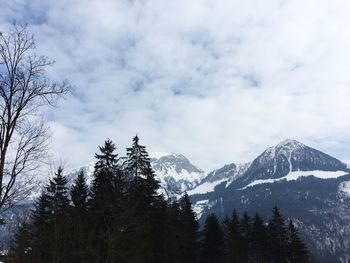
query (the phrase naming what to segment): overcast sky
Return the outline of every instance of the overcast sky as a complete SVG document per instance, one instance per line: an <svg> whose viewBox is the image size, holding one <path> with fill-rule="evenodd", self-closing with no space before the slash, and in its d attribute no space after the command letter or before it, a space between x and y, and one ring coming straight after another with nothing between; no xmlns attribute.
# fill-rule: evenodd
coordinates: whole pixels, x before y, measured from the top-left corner
<svg viewBox="0 0 350 263"><path fill-rule="evenodd" d="M92 161L98 146L108 137L116 142L119 154L123 155L136 132L149 151L182 153L200 167L208 171L231 162L246 162L257 156L267 147L287 138L296 139L344 160L350 159L350 2L346 0L239 0L175 0L152 0L148 1L128 0L0 0L0 31L5 31L13 20L28 23L37 40L39 54L45 54L57 62L49 72L53 79L68 79L75 87L75 94L60 103L56 109L45 110L45 118L53 129L52 150L55 157L65 159L72 166L80 166Z"/></svg>

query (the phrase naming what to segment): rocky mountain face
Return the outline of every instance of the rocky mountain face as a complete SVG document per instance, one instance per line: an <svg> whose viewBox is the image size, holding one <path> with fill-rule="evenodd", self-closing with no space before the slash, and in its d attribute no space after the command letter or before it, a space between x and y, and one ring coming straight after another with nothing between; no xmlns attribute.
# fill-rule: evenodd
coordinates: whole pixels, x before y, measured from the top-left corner
<svg viewBox="0 0 350 263"><path fill-rule="evenodd" d="M234 208L240 213L246 210L253 216L255 212L259 212L266 220L270 216L272 207L276 205L280 208L285 217L293 219L297 224L299 229L318 262L347 262L350 258L350 178L347 166L337 159L294 140L286 140L273 147L268 148L251 163L240 176L235 177L230 184L218 184L213 191L204 192L193 189L191 198L195 204L195 208L202 221L207 213L215 212L221 218L231 214Z"/></svg>
<svg viewBox="0 0 350 263"><path fill-rule="evenodd" d="M195 187L202 181L205 176L205 172L194 165L184 156L179 154L169 154L167 155L161 156L158 158L151 158L151 162L152 166L156 173L156 177L160 182L162 187L161 191L168 197L178 196L191 189Z"/></svg>

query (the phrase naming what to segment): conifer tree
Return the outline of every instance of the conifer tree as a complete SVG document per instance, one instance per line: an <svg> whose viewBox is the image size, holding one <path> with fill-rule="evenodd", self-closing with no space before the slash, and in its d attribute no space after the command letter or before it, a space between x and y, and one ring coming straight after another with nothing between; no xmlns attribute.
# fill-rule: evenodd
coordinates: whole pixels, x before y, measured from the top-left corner
<svg viewBox="0 0 350 263"><path fill-rule="evenodd" d="M308 253L306 246L303 241L299 238L298 232L293 223L291 219L289 221L287 234L288 232L288 250L289 262L294 263L304 263L309 262L309 258Z"/></svg>
<svg viewBox="0 0 350 263"><path fill-rule="evenodd" d="M114 201L114 192L116 175L118 168L118 155L113 152L117 149L111 140L107 139L104 144L104 146L100 146L99 149L101 153L94 155L97 160L95 165L94 178L92 183L91 198L91 204L92 208L101 212L108 212L105 210L110 210L113 205Z"/></svg>
<svg viewBox="0 0 350 263"><path fill-rule="evenodd" d="M282 216L279 211L279 210L276 205L273 209L273 214L268 226L269 242L270 247L269 251L272 261L277 262L282 262L280 263L286 262L288 257L287 252L287 237L286 228L283 217Z"/></svg>
<svg viewBox="0 0 350 263"><path fill-rule="evenodd" d="M52 260L54 262L66 262L71 256L69 253L70 249L69 245L69 224L68 226L69 219L68 215L69 209L69 195L67 185L67 178L63 175L63 171L62 167L59 167L55 175L50 181L46 191L47 193L49 204L49 208L51 212L51 222L50 227L51 231L50 245Z"/></svg>
<svg viewBox="0 0 350 263"><path fill-rule="evenodd" d="M196 215L192 208L192 204L188 195L186 191L179 203L180 209L180 215L181 231L182 239L180 245L179 255L182 260L182 262L186 262L191 263L197 261L197 254L198 246L197 248L198 223L196 219Z"/></svg>
<svg viewBox="0 0 350 263"><path fill-rule="evenodd" d="M263 221L257 212L253 219L252 229L251 244L251 248L253 256L253 260L257 262L268 262L268 247L267 242L268 238L266 226L265 226Z"/></svg>
<svg viewBox="0 0 350 263"><path fill-rule="evenodd" d="M33 262L42 262L49 261L51 257L50 252L47 248L50 241L51 235L50 237L51 230L50 228L52 220L51 221L52 214L50 209L49 200L48 196L45 190L44 190L34 204L34 208L32 216L32 246L32 250L30 253L30 257Z"/></svg>
<svg viewBox="0 0 350 263"><path fill-rule="evenodd" d="M89 190L84 173L82 170L78 175L74 182L74 183L71 188L71 198L73 205L74 208L80 213L86 212L88 207L88 200Z"/></svg>
<svg viewBox="0 0 350 263"><path fill-rule="evenodd" d="M246 210L243 214L243 216L240 222L240 230L241 238L242 258L243 262L247 262L249 257L250 246L251 234L251 222L250 218L247 213L247 211Z"/></svg>
<svg viewBox="0 0 350 263"><path fill-rule="evenodd" d="M127 156L123 166L125 167L125 172L129 181L128 202L129 204L127 217L128 224L127 228L128 230L127 243L134 248L127 257L129 262L152 262L155 260L153 250L154 252L154 245L155 240L152 240L152 235L153 231L156 227L156 218L153 216L161 214L160 208L161 210L163 200L158 194L159 182L155 179L155 175L150 163L150 161L145 146L140 145L138 136L134 136L132 147L127 148Z"/></svg>
<svg viewBox="0 0 350 263"><path fill-rule="evenodd" d="M70 223L71 231L70 230L71 250L72 260L75 262L84 262L88 260L86 250L89 245L89 225L86 219L88 215L88 201L89 189L86 182L85 176L83 170L78 175L73 184L70 192L72 203Z"/></svg>
<svg viewBox="0 0 350 263"><path fill-rule="evenodd" d="M139 144L139 138L137 135L133 138L133 142L131 147L127 148L127 158L124 163L125 170L132 176L134 181L137 183L137 182L140 178L144 178L147 173L146 169L149 169L150 160L145 146Z"/></svg>
<svg viewBox="0 0 350 263"><path fill-rule="evenodd" d="M182 247L182 224L180 216L180 209L178 201L171 202L169 199L167 206L167 227L166 229L167 233L167 237L166 242L168 262L171 263L182 263L183 261L181 255L179 258L179 252Z"/></svg>
<svg viewBox="0 0 350 263"><path fill-rule="evenodd" d="M100 153L94 154L97 161L95 165L94 176L92 183L90 206L91 218L91 224L93 228L92 234L92 244L90 250L91 256L95 261L102 262L111 262L116 261L115 258L116 254L115 248L119 239L119 230L121 226L118 208L120 206L117 191L122 191L117 184L117 179L122 177L118 175L120 172L118 165L118 156L115 152L116 148L114 144L111 140L107 139L103 146L99 147Z"/></svg>
<svg viewBox="0 0 350 263"><path fill-rule="evenodd" d="M240 224L238 216L236 211L234 208L231 218L226 218L223 223L224 228L224 232L225 252L226 262L231 263L243 262L244 260L244 250L242 246L242 238L240 230Z"/></svg>
<svg viewBox="0 0 350 263"><path fill-rule="evenodd" d="M55 176L51 179L47 188L47 192L50 206L52 206L50 208L55 216L55 218L67 212L67 209L69 206L68 190L67 185L67 179L63 174L63 168L59 167Z"/></svg>
<svg viewBox="0 0 350 263"><path fill-rule="evenodd" d="M63 170L60 166L54 176L51 180L37 202L33 214L33 232L32 249L31 254L34 262L66 262L71 256L69 253L69 228L68 219L69 203L67 185L67 179L63 174Z"/></svg>
<svg viewBox="0 0 350 263"><path fill-rule="evenodd" d="M202 235L201 253L200 258L200 263L211 263L213 262L220 263L224 262L224 255L223 246L224 248L223 239L223 233L219 222L215 214L211 213L206 218Z"/></svg>
<svg viewBox="0 0 350 263"><path fill-rule="evenodd" d="M15 263L23 263L30 262L29 254L31 251L31 239L30 224L23 220L18 226L12 243L10 249L10 262Z"/></svg>

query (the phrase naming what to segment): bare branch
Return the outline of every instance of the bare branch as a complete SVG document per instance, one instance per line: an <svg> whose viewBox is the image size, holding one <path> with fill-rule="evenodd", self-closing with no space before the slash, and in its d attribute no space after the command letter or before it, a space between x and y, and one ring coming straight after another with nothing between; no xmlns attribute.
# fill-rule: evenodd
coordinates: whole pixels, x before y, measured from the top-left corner
<svg viewBox="0 0 350 263"><path fill-rule="evenodd" d="M42 122L37 119L36 112L41 106L48 105L54 106L57 99L61 98L72 89L68 82L64 81L60 83L52 82L48 77L45 69L55 63L44 56L37 56L35 53L36 44L33 36L29 34L26 25L17 25L15 22L10 32L0 34L0 210L14 201L20 196L18 186L21 188L21 183L27 181L19 178L27 176L37 168L40 162L46 154L48 138L48 129Z"/></svg>

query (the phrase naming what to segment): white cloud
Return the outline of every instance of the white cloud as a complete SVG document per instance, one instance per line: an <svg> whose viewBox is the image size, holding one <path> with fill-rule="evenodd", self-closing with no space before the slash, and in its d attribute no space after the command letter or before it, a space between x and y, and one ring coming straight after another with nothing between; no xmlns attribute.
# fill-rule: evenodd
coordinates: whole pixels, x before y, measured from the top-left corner
<svg viewBox="0 0 350 263"><path fill-rule="evenodd" d="M94 152L107 136L115 140L122 155L135 133L139 133L142 141L150 150L183 153L201 167L208 170L229 162L249 161L268 146L286 138L295 138L341 158L349 159L350 100L350 31L346 28L350 23L349 11L350 5L347 0L323 1L312 0L302 1L254 1L208 1L197 0L163 1L159 0L145 1L108 0L100 1L65 0L59 1L19 0L8 2L0 1L0 28L6 28L13 19L29 23L37 39L39 51L58 61L50 73L55 78L68 78L76 87L77 96L69 98L48 114L54 134L52 147L58 156L68 157L73 165L81 165L93 159Z"/></svg>

